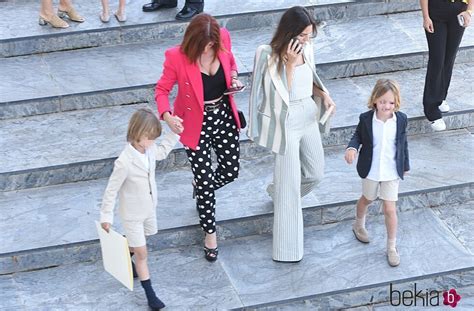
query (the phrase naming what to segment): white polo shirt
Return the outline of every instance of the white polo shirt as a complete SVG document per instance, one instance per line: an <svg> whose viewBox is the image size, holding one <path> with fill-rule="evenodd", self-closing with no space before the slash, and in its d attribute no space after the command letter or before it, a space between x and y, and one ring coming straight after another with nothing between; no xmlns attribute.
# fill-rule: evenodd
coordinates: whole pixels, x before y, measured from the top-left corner
<svg viewBox="0 0 474 311"><path fill-rule="evenodd" d="M374 112L372 121L373 143L373 154L371 166L367 179L378 181L386 181L395 180L399 178L396 166L396 144L397 120L394 112L393 117L384 122L376 118L376 112Z"/></svg>

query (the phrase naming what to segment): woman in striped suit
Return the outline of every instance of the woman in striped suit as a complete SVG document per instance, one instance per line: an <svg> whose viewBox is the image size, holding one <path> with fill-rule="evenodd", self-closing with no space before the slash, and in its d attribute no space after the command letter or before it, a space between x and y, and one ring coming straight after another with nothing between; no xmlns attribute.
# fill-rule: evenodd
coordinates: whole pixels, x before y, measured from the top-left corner
<svg viewBox="0 0 474 311"><path fill-rule="evenodd" d="M254 142L270 149L275 153L275 160L273 184L268 185L267 191L274 201L273 256L274 261L293 262L301 261L303 255L303 222L301 198L311 192L322 179L324 167L324 156L320 132L329 132L329 121L320 126L319 120L326 110L336 107L315 71L313 50L311 40L316 33L316 24L314 19L305 8L297 6L291 8L284 13L270 44L258 47L255 58L250 103L250 115L248 135Z"/></svg>

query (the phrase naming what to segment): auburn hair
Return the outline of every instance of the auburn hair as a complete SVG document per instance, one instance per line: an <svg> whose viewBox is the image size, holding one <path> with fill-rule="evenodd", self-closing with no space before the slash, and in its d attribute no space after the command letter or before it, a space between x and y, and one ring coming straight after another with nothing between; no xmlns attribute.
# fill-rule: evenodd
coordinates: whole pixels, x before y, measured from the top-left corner
<svg viewBox="0 0 474 311"><path fill-rule="evenodd" d="M127 135L127 141L131 143L134 142L139 142L141 138L145 137L149 139L153 140L160 136L162 129L161 124L157 117L150 108L141 108L135 111L130 119L128 126Z"/></svg>
<svg viewBox="0 0 474 311"><path fill-rule="evenodd" d="M216 19L210 15L205 13L201 13L192 18L191 22L186 29L180 49L187 57L191 63L195 64L203 52L207 44L213 42L214 58L215 60L219 51L222 50L220 35L220 27Z"/></svg>
<svg viewBox="0 0 474 311"><path fill-rule="evenodd" d="M368 102L368 108L372 110L376 110L376 101L381 97L387 93L388 91L392 91L394 98L394 111L398 111L400 109L401 101L401 94L399 85L396 81L389 79L378 79L372 91L370 98Z"/></svg>

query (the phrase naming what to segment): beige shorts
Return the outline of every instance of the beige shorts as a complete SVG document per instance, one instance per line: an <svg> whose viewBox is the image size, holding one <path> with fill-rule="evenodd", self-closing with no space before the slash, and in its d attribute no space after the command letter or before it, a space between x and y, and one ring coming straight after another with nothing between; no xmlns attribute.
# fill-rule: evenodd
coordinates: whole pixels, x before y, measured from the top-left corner
<svg viewBox="0 0 474 311"><path fill-rule="evenodd" d="M123 221L122 224L128 243L130 247L140 247L146 245L146 240L145 236L153 235L157 233L157 224L156 217L151 217L141 221Z"/></svg>
<svg viewBox="0 0 474 311"><path fill-rule="evenodd" d="M398 197L399 179L388 181L375 181L365 178L362 181L362 193L367 200L374 201L378 196L381 200L392 201L398 201Z"/></svg>

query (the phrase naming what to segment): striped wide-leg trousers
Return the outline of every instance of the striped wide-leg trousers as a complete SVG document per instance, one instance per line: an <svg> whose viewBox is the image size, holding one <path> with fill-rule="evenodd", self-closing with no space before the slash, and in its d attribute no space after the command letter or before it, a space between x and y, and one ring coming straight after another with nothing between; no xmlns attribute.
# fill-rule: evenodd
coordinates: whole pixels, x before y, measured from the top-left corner
<svg viewBox="0 0 474 311"><path fill-rule="evenodd" d="M304 245L303 220L301 198L311 192L322 179L324 171L324 154L316 114L317 106L311 98L304 99L290 102L287 126L287 140L286 153L282 155L275 155L274 179L274 196L273 255L273 259L277 261L300 261L303 257Z"/></svg>

